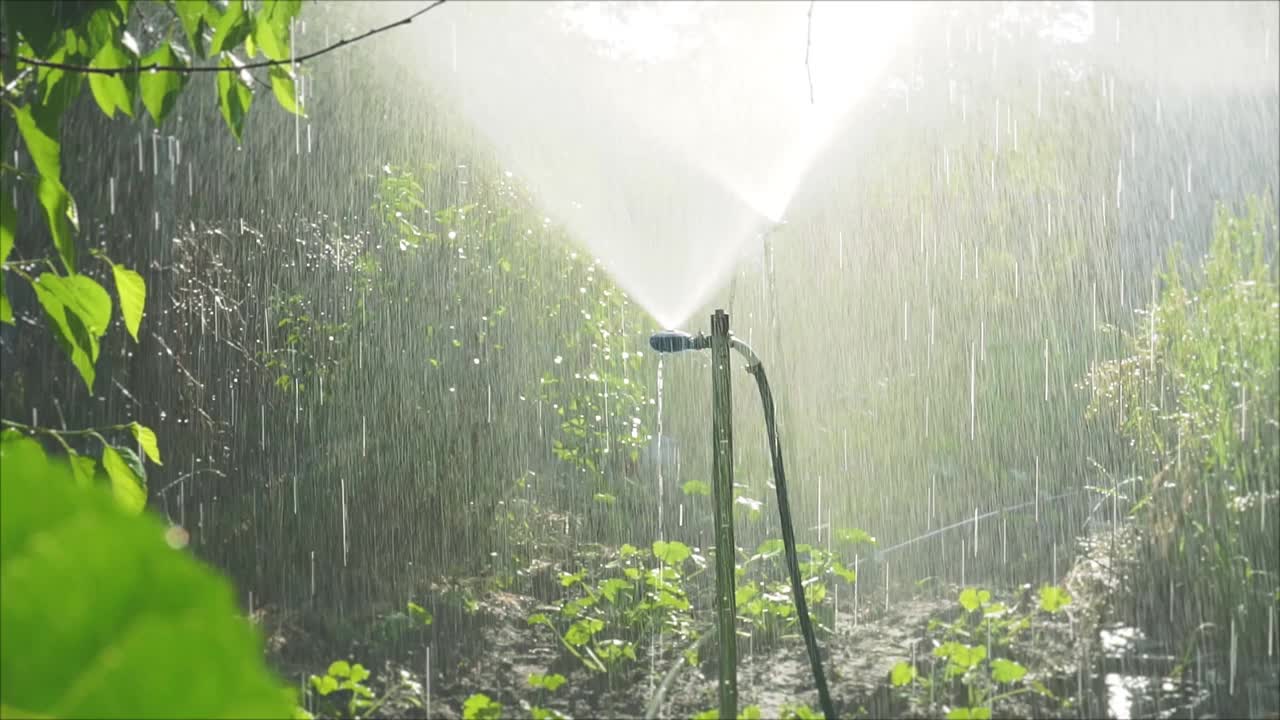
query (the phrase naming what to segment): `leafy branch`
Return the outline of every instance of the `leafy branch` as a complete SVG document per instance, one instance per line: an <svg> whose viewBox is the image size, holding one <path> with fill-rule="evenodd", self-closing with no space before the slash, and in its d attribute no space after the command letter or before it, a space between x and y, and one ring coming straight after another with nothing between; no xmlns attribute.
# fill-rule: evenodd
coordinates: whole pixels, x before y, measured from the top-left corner
<svg viewBox="0 0 1280 720"><path fill-rule="evenodd" d="M189 66L159 62L109 67L99 67L37 59L20 55L12 55L18 64L77 73L112 76L157 72L192 73L209 73L240 72L255 69L301 64L346 46L354 44L376 35L398 27L411 24L414 19L445 3L448 0L434 0L430 4L401 19L373 29L349 39L345 38L318 50L293 58L271 59L237 65L222 63L204 66ZM7 53L0 51L0 61L12 57Z"/></svg>

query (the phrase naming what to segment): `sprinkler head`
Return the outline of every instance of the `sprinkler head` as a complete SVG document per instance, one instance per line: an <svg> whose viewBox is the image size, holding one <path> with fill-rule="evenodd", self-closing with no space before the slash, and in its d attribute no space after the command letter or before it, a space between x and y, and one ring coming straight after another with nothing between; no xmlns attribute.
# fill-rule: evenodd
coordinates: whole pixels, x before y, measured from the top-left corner
<svg viewBox="0 0 1280 720"><path fill-rule="evenodd" d="M668 330L655 333L650 338L650 345L656 352L669 353L706 349L710 347L710 339L702 335L694 336L682 331L674 330Z"/></svg>

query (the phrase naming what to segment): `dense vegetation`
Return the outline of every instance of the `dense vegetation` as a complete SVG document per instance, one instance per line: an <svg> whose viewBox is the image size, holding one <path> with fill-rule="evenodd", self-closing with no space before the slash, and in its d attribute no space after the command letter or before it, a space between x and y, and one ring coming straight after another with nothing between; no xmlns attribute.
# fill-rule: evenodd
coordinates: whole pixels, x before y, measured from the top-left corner
<svg viewBox="0 0 1280 720"><path fill-rule="evenodd" d="M302 66L289 59L322 46L320 27L347 37L366 28L343 7L294 1L113 2L5 3L0 271L3 558L0 708L5 716L262 716L292 712L366 718L422 695L412 682L374 676L355 658L314 658L302 692L282 690L262 661L260 632L235 616L325 619L311 634L335 636L372 622L386 647L451 646L481 624L479 598L499 590L539 597L522 620L556 658L528 677L521 713L555 718L564 683L635 688L672 659L695 667L711 656L709 559L699 532L709 512L707 455L700 448L705 375L648 353L649 320L434 96L407 101L393 79L335 53ZM1154 167L1119 194L1116 177L1133 140L1125 128L1150 125L1152 87L1120 87L1087 47L1040 42L1038 15L1010 21L972 7L922 26L916 43L940 47L954 22L1001 46L999 70L982 62L981 38L915 63L865 111L861 135L836 142L815 172L826 189L797 197L790 222L765 239L767 261L743 267L726 296L741 332L769 338L769 361L785 384L784 423L803 516L808 601L825 634L865 576L889 586L876 549L985 511L1035 501L1036 515L1011 516L1001 543L949 546L897 567L902 580L957 585L960 615L930 625L934 662L900 662L883 682L928 711L975 718L1024 693L1060 710L1066 699L1027 665L1027 631L1070 603L1055 558L1070 551L1091 499L1040 517L1040 498L1078 491L1108 496L1138 531L1143 569L1137 619L1185 649L1238 643L1247 658L1266 652L1265 620L1277 607L1275 515L1280 501L1280 351L1275 230L1276 140L1249 123L1275 127L1275 98L1230 97L1208 121L1188 107L1160 112L1187 140L1142 148ZM759 648L787 642L796 622L782 571L761 424L753 409L739 411L739 625ZM1239 135L1262 150L1179 201L1180 223L1160 224L1169 174L1180 180L1184 145L1208 156ZM512 713L514 698L481 686L456 712L479 718ZM979 109L976 102L1016 85L1019 60L1047 68L1041 82ZM998 598L974 584L1027 583L1034 596ZM21 63L18 57L122 72L94 73ZM149 65L228 68L221 72L138 71Z"/></svg>

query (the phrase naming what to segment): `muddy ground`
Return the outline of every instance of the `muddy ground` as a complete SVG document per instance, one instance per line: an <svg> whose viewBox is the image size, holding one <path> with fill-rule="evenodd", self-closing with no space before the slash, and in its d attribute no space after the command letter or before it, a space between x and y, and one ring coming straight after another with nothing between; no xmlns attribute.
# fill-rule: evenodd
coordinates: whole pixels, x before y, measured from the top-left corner
<svg viewBox="0 0 1280 720"><path fill-rule="evenodd" d="M408 718L461 718L465 699L480 691L504 706L502 717L529 717L531 702L575 718L641 717L669 669L681 663L681 648L665 648L661 657L648 658L606 675L591 671L567 654L545 627L528 625L527 618L556 593L558 567L548 566L503 591L464 585L433 585L435 616L430 628L415 625L402 611L392 611L336 627L311 614L261 613L270 660L283 676L300 684L338 658L363 663L374 673L368 684L384 702L370 716ZM1039 611L1036 588L993 589L993 599L1030 618L1030 626L1001 654L1022 664L1044 692L1023 692L992 704L995 717L1274 717L1280 708L1280 676L1273 665L1240 675L1225 703L1201 671L1191 683L1184 669L1173 678L1174 655L1142 641L1141 632L1125 626L1116 599L1131 592L1116 556L1115 537L1096 537L1082 542L1081 551L1061 583L1073 596L1069 606L1057 614ZM852 598L842 597L832 633L820 638L832 696L841 717L941 717L967 701L958 682L929 690L920 683L894 688L889 674L897 662L912 662L921 676L939 673L943 665L931 654L944 632L937 624L960 617L959 587L893 588L891 602L869 592L858 600L856 618ZM740 643L739 707L758 706L762 718L781 717L789 706L819 707L803 645L799 637L788 637L767 646L746 639ZM683 719L717 706L715 667L705 650L700 667L683 666L674 675L656 716ZM329 698L310 697L307 707L320 717L348 716L340 693ZM550 694L528 688L529 674L555 672L568 678L563 687Z"/></svg>

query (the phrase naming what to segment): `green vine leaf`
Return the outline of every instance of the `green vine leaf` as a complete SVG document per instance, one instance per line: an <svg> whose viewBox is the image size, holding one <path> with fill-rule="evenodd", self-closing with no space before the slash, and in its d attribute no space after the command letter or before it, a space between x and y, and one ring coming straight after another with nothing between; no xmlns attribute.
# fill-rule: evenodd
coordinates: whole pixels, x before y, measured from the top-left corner
<svg viewBox="0 0 1280 720"><path fill-rule="evenodd" d="M37 183L37 196L44 210L55 246L68 272L75 272L76 252L74 241L76 214L74 203L60 180L60 153L59 126L64 90L75 83L65 79L49 86L51 94L58 87L58 93L47 95L45 105L37 112L31 105L12 109L16 124L40 177Z"/></svg>
<svg viewBox="0 0 1280 720"><path fill-rule="evenodd" d="M1039 592L1039 604L1042 610L1052 613L1055 613L1070 604L1071 598L1067 591L1060 587L1049 585L1044 585Z"/></svg>
<svg viewBox="0 0 1280 720"><path fill-rule="evenodd" d="M112 264L112 270L120 303L121 314L127 329L134 341L138 343L138 332L144 309L146 290L146 283L140 274L121 265Z"/></svg>
<svg viewBox="0 0 1280 720"><path fill-rule="evenodd" d="M905 661L901 661L894 665L891 671L890 676L891 682L894 687L900 687L908 685L916 678L917 672L913 665Z"/></svg>

